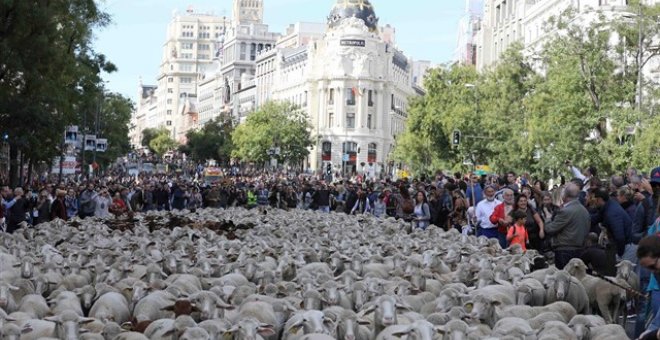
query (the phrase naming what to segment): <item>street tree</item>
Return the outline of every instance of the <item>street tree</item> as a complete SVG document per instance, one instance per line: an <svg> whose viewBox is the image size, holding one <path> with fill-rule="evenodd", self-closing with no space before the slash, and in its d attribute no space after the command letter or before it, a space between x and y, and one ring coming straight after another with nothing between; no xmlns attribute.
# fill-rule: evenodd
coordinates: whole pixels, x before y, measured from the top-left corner
<svg viewBox="0 0 660 340"><path fill-rule="evenodd" d="M155 138L151 140L149 146L152 151L157 155L161 157L170 151L176 150L179 144L175 140L170 137L169 132L165 132L167 133L162 133L158 134Z"/></svg>
<svg viewBox="0 0 660 340"><path fill-rule="evenodd" d="M212 159L217 161L220 164L229 164L233 147L232 138L232 134L234 127L234 123L227 117L221 116L205 124L202 129L195 131L189 131L186 135L187 142L185 146L185 149L195 161L201 162Z"/></svg>
<svg viewBox="0 0 660 340"><path fill-rule="evenodd" d="M31 161L49 161L61 152L61 140L65 126L77 123L76 115L84 105L85 99L94 96L101 86L101 73L115 71L116 67L102 55L93 50L92 43L94 30L104 27L111 21L108 14L100 10L95 1L73 0L40 2L22 1L0 1L0 90L0 124L8 135L11 163L10 180L12 185L18 185L19 152Z"/></svg>
<svg viewBox="0 0 660 340"><path fill-rule="evenodd" d="M162 127L158 128L147 128L142 131L142 135L141 144L144 147L148 148L151 153L155 152L156 151L151 148L151 141L153 140L157 137L164 134L169 136L169 132L165 127Z"/></svg>
<svg viewBox="0 0 660 340"><path fill-rule="evenodd" d="M232 156L243 161L259 163L263 164L270 159L269 150L278 148L280 154L275 156L282 163L287 163L293 166L298 166L309 154L309 148L313 145L307 113L289 102L268 102L259 109L248 116L246 122L238 126L232 134L232 141L234 145Z"/></svg>
<svg viewBox="0 0 660 340"><path fill-rule="evenodd" d="M108 139L108 148L105 153L97 154L97 162L103 165L106 165L112 162L118 157L125 155L131 151L131 146L128 138L130 118L133 111L133 104L131 100L118 93L108 93L104 95L100 109L98 123L98 137Z"/></svg>

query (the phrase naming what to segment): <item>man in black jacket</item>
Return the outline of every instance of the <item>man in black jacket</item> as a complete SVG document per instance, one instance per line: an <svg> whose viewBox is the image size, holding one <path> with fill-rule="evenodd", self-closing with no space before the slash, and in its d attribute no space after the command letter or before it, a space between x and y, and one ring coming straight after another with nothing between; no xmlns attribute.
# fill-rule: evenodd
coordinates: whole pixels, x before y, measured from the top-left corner
<svg viewBox="0 0 660 340"><path fill-rule="evenodd" d="M20 224L26 221L26 216L31 209L29 202L29 200L23 197L24 193L22 188L19 187L14 190L14 196L15 202L8 211L9 214L7 224L7 233L12 233L21 227Z"/></svg>
<svg viewBox="0 0 660 340"><path fill-rule="evenodd" d="M328 189L326 184L322 184L320 188L313 193L312 200L312 206L317 207L319 211L330 213L330 192Z"/></svg>

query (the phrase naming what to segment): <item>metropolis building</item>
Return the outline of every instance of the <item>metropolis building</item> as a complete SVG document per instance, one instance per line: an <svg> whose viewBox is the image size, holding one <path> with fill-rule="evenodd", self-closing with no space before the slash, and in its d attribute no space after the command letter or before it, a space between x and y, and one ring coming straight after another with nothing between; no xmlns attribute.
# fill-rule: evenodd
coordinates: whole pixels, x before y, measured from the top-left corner
<svg viewBox="0 0 660 340"><path fill-rule="evenodd" d="M413 70L427 70L422 67L416 67L413 61L396 48L393 27L379 27L374 5L368 0L337 0L328 17L325 33L319 34L317 26L301 24L292 27L273 50L266 51L258 55L255 84L257 91L257 107L270 100L289 101L307 112L315 139L307 164L308 169L325 171L329 166L335 172L350 174L360 172L372 177L391 172L394 166L389 160L396 142L396 136L404 131L409 98L424 93L414 80L423 78L423 74L415 75Z"/></svg>

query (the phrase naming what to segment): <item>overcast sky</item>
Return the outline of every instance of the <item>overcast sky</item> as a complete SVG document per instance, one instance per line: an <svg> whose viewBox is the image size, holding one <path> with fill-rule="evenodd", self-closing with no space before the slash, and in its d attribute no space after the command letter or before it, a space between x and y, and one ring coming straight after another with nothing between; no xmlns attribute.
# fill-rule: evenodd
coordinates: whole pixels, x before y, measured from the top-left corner
<svg viewBox="0 0 660 340"><path fill-rule="evenodd" d="M104 76L110 91L122 93L135 100L139 78L142 77L145 84L155 84L162 55L162 46L165 40L167 26L175 9L182 13L191 5L196 11L213 12L218 15L231 15L232 0L99 0L101 7L112 15L114 23L97 34L96 43L97 51L108 56L109 60L117 65L118 71L113 74ZM417 60L430 60L435 64L450 61L456 48L458 23L465 10L465 0L410 0L406 1L386 0L371 0L381 25L390 24L396 28L397 45L409 56ZM265 23L270 25L270 30L282 33L289 24L301 21L306 22L324 22L336 0L265 0Z"/></svg>

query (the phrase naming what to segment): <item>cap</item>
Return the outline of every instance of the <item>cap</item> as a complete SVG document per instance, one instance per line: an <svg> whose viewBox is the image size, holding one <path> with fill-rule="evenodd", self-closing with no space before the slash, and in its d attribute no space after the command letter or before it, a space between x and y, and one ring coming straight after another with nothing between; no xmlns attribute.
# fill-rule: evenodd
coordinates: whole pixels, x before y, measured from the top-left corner
<svg viewBox="0 0 660 340"><path fill-rule="evenodd" d="M660 184L660 167L657 167L651 171L650 180L650 182L656 184Z"/></svg>

